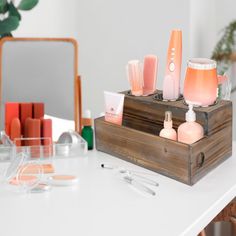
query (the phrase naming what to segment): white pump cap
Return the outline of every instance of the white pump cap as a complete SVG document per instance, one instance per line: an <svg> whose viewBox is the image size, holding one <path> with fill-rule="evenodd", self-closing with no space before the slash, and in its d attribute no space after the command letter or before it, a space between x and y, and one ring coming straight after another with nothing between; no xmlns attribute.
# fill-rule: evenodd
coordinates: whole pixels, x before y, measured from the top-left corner
<svg viewBox="0 0 236 236"><path fill-rule="evenodd" d="M185 118L187 122L192 122L196 121L196 114L193 110L193 104L189 104L189 109L187 113L185 114Z"/></svg>
<svg viewBox="0 0 236 236"><path fill-rule="evenodd" d="M89 110L85 110L83 118L87 118L90 119L91 117L91 111Z"/></svg>

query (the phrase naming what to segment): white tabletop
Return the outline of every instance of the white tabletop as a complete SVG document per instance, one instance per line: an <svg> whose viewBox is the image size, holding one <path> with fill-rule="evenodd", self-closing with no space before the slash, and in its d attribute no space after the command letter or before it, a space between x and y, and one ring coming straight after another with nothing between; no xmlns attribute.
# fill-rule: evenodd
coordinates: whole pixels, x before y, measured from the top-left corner
<svg viewBox="0 0 236 236"><path fill-rule="evenodd" d="M55 160L56 173L76 174L79 178L79 184L74 187L54 187L49 193L33 194L18 194L7 191L0 187L0 235L9 236L98 236L164 236L190 235L194 236L211 221L213 217L225 207L236 195L236 156L230 158L192 187L185 185L173 180L103 153L92 151L87 156L74 159ZM149 173L149 177L159 182L160 186L155 188L157 195L153 197L140 193L122 180L119 173L115 171L102 169L99 164L106 163ZM1 163L0 168L6 166ZM233 149L236 150L236 142Z"/></svg>

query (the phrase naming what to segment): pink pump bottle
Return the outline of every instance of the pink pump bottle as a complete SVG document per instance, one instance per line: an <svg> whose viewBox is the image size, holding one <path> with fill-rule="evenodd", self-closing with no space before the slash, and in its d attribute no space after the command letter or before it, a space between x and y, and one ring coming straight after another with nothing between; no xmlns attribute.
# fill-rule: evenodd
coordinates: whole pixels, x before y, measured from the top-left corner
<svg viewBox="0 0 236 236"><path fill-rule="evenodd" d="M194 121L196 121L196 114L193 110L193 105L191 104L189 104L189 110L186 114L185 116L186 118L186 122L182 124L178 127L178 141L183 143L190 144L194 143L203 138L204 134L204 130L202 126L198 123Z"/></svg>
<svg viewBox="0 0 236 236"><path fill-rule="evenodd" d="M176 131L172 128L172 113L171 111L167 111L165 112L164 129L161 130L159 136L162 137L173 140L177 140L177 135Z"/></svg>
<svg viewBox="0 0 236 236"><path fill-rule="evenodd" d="M180 30L172 30L171 34L171 38L170 38L168 51L167 58L166 71L164 80L163 85L163 100L169 100L174 101L178 99L180 95L180 80L181 74L182 54L182 31Z"/></svg>

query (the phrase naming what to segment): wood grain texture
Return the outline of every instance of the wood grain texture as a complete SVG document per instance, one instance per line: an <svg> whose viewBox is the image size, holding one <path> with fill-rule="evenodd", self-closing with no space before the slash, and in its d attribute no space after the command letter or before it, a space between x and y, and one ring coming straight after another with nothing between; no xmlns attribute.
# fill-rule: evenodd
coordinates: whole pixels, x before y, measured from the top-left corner
<svg viewBox="0 0 236 236"><path fill-rule="evenodd" d="M176 130L179 125L185 121L185 114L189 108L184 104L183 100L170 102L166 102L154 100L152 96L142 97L138 97L127 95L127 91L123 94L126 94L124 104L124 113L123 122L125 126L146 132L153 134L159 134L159 133L163 126L164 115L167 110L172 112L173 118L173 126ZM205 108L194 108L197 118L197 122L201 124L204 128L205 135L209 135L213 134L218 131L231 124L232 118L232 101L225 101L221 100L223 101L218 101L216 105Z"/></svg>
<svg viewBox="0 0 236 236"><path fill-rule="evenodd" d="M189 145L163 138L158 136L156 130L153 134L145 130L145 126L135 123L128 125L125 120L122 126L116 125L105 121L103 117L95 120L95 124L96 144L97 150L105 152L162 174L189 185L194 184L222 162L232 155L232 103L223 101L216 104L217 108L211 107L203 109L202 115L206 120L210 117L209 112L212 116L206 123L212 127L217 127L217 132L214 128L211 135L207 135L196 143ZM173 108L169 105L156 103L155 106L150 105L151 96L144 99L139 97L137 101L131 99L127 102L134 103L132 107L132 112L137 111L139 114L145 114L146 123L152 128L153 120L149 122L148 117L154 114L158 117L161 117L159 113L162 112L163 106L170 106L166 109L176 109L176 113L183 116L185 110L179 108L185 105L178 102L172 102L178 104ZM215 125L214 121L219 124L221 116L221 125ZM138 111L142 108L142 113ZM226 111L222 115L222 110ZM159 123L155 125L159 128ZM214 112L216 117L213 116Z"/></svg>
<svg viewBox="0 0 236 236"><path fill-rule="evenodd" d="M23 38L5 37L0 40L0 99L2 96L2 47L5 42L10 41L36 41L41 42L39 41L58 42L66 42L71 43L74 47L74 105L73 103L74 108L74 112L75 130L79 132L81 131L81 124L82 110L81 105L82 103L80 79L79 77L79 84L78 81L78 77L77 79L78 73L78 44L76 40L72 38Z"/></svg>
<svg viewBox="0 0 236 236"><path fill-rule="evenodd" d="M115 125L111 123L104 121L104 118L99 118L95 120L95 124L96 146L97 150L102 151L147 168L185 183L190 184L189 167L189 146L185 144L180 143L170 140L132 129L122 126Z"/></svg>

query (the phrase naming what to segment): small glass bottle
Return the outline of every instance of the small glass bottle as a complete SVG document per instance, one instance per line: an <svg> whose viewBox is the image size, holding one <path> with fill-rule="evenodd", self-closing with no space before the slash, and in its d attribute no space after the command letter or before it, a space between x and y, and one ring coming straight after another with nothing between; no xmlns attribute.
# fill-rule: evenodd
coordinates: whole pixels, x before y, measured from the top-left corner
<svg viewBox="0 0 236 236"><path fill-rule="evenodd" d="M92 150L94 145L93 130L92 125L91 112L90 110L86 110L84 114L84 116L82 120L83 129L82 130L82 137L87 141L88 145L88 150Z"/></svg>

